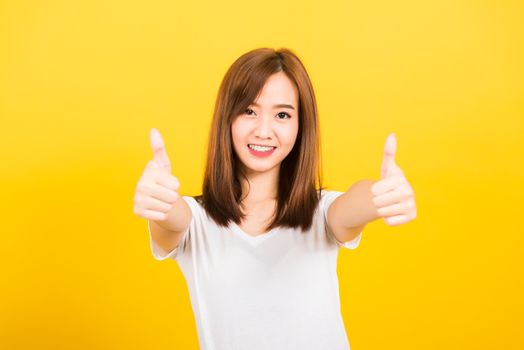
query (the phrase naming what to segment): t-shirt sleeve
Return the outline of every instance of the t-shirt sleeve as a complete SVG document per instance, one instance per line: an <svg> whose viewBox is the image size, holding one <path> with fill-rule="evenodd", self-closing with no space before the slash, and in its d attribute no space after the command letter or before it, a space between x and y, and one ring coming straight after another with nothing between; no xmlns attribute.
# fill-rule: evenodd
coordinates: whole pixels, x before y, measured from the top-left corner
<svg viewBox="0 0 524 350"><path fill-rule="evenodd" d="M198 204L194 198L189 196L182 196L182 197L190 207L192 214L191 222L186 230L183 234L181 241L180 240L179 245L170 251L167 251L160 247L153 239L150 226L150 222L148 219L148 228L150 243L150 247L152 254L155 259L160 261L164 260L168 258L175 260L188 248L190 241L191 236L195 230L195 223L199 214Z"/></svg>
<svg viewBox="0 0 524 350"><path fill-rule="evenodd" d="M328 209L334 200L344 193L340 191L327 191L323 190L319 205L322 212L324 218L324 222L328 238L332 241L338 246L343 248L352 249L357 248L360 243L362 236L362 232L350 241L346 242L340 242L329 228L327 220L327 215Z"/></svg>

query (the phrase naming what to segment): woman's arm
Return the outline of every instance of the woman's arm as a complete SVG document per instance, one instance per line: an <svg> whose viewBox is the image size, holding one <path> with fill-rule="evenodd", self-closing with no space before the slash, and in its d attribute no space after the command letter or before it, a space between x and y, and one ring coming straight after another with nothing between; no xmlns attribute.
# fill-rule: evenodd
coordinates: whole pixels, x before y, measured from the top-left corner
<svg viewBox="0 0 524 350"><path fill-rule="evenodd" d="M180 197L175 203L172 209L168 214L168 219L162 222L151 220L149 220L149 225L152 238L155 242L159 246L167 252L171 251L178 246L183 237L183 235L189 226L192 219L192 212L184 198Z"/></svg>
<svg viewBox="0 0 524 350"><path fill-rule="evenodd" d="M371 191L371 186L377 181L364 179L357 182L353 185L344 193L335 199L328 208L327 217L328 225L336 237L341 242L347 242L352 240L362 231L366 224L380 218L377 209L372 201L373 195Z"/></svg>
<svg viewBox="0 0 524 350"><path fill-rule="evenodd" d="M377 181L371 180L359 180L344 193L335 199L328 209L327 217L328 225L339 241L344 242L350 241L362 231L366 224L379 218L384 218L387 225L394 226L408 222L416 218L417 213L413 190L400 167L395 163L396 145L396 137L392 132L386 140L381 171L381 179Z"/></svg>

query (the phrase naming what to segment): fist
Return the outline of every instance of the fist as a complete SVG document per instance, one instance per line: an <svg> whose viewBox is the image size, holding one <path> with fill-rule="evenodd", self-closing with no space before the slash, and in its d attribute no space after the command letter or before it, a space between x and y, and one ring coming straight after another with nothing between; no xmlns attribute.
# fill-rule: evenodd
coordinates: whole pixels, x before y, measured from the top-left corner
<svg viewBox="0 0 524 350"><path fill-rule="evenodd" d="M174 203L180 198L178 191L180 184L177 178L171 174L171 164L165 149L163 140L160 134L156 129L152 128L150 134L150 140L154 158L148 162L137 184L134 197L134 213L139 216L150 220L159 221L167 221L169 213L173 207Z"/></svg>
<svg viewBox="0 0 524 350"><path fill-rule="evenodd" d="M413 189L405 177L403 172L395 162L396 146L396 140L395 136L392 132L386 140L383 160L381 168L381 179L372 185L371 190L373 196L372 200L377 210L379 217L384 219L388 225L393 226L406 223L416 218L416 206Z"/></svg>

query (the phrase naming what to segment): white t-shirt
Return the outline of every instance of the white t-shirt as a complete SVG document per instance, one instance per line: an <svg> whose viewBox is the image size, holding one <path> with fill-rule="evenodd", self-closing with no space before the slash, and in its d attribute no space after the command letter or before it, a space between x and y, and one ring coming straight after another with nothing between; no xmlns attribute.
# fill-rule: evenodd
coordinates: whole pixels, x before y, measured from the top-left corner
<svg viewBox="0 0 524 350"><path fill-rule="evenodd" d="M179 246L167 253L153 241L150 232L150 246L155 259L160 260L171 258L177 262L186 280L195 317L200 348L204 350L282 350L296 349L307 350L346 350L350 348L341 313L337 270L337 257L339 248L355 249L360 243L362 232L353 240L344 244L337 241L331 231L327 229L327 207L344 192L323 190L310 230L303 232L299 229L277 228L259 236L249 236L236 223L231 223L229 228L220 227L208 216L204 209L193 197L183 195L192 211L191 222Z"/></svg>

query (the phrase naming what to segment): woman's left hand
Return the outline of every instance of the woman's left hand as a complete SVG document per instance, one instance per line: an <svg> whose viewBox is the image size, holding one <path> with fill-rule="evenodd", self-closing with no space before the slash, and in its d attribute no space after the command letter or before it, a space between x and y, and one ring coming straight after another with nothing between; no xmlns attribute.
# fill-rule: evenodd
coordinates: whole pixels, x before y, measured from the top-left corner
<svg viewBox="0 0 524 350"><path fill-rule="evenodd" d="M413 189L405 177L403 171L399 168L394 159L396 151L396 140L395 136L392 132L386 140L385 147L384 156L381 169L381 179L372 185L371 190L373 196L372 200L377 210L378 217L383 218L388 225L393 226L406 223L416 218L416 206Z"/></svg>

